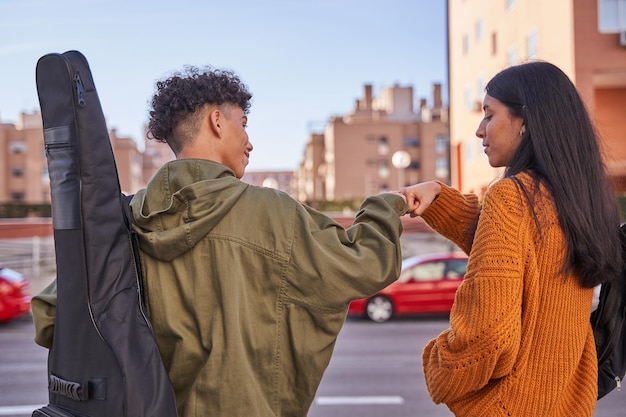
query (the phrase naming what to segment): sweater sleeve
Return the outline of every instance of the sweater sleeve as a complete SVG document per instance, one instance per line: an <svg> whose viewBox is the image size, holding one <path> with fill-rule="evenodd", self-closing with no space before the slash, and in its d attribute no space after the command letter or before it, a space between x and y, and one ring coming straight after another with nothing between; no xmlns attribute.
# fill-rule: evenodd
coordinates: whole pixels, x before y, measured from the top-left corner
<svg viewBox="0 0 626 417"><path fill-rule="evenodd" d="M503 180L493 185L486 194L479 220L464 281L457 291L450 317L450 328L428 343L423 352L422 358L426 384L432 399L437 403L448 403L484 386L492 379L504 376L512 371L519 348L521 336L521 314L523 279L523 248L525 243L521 235L522 209L520 195L511 180Z"/></svg>
<svg viewBox="0 0 626 417"><path fill-rule="evenodd" d="M438 183L441 185L441 192L431 205L422 215L425 222L435 231L453 242L466 253L470 252L480 209L478 197L474 194L463 194L441 182Z"/></svg>

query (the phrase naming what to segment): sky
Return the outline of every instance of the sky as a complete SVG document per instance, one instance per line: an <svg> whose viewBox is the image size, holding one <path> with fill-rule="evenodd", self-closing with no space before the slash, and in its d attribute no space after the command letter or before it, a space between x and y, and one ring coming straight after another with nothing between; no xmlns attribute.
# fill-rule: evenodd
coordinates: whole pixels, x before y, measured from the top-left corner
<svg viewBox="0 0 626 417"><path fill-rule="evenodd" d="M432 85L439 82L447 92L446 0L168 0L0 0L0 123L16 123L22 112L31 113L39 109L35 78L36 61L46 53L80 50L88 60L109 129L117 129L118 136L130 136L143 146L143 127L148 121L149 102L154 92L155 82L188 65L233 70L248 87L253 96L247 132L254 147L247 170L295 170L302 159L307 140L312 132L321 132L331 117L349 114L363 94L363 86L370 83L376 96L381 89L397 84L414 88L416 106L422 97L432 104Z"/></svg>

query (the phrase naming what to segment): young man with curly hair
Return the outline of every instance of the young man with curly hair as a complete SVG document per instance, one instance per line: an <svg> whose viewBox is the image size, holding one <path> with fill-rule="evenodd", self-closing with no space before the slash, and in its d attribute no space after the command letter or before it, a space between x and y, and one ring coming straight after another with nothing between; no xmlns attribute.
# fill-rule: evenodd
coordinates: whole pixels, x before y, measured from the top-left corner
<svg viewBox="0 0 626 417"><path fill-rule="evenodd" d="M158 83L151 105L148 137L169 144L177 159L164 165L131 201L134 224L139 236L148 312L154 328L156 339L175 391L179 416L306 416L333 351L336 338L344 322L350 300L370 296L397 279L402 261L399 238L402 230L400 218L408 209L404 196L398 193L386 193L365 198L352 226L345 229L329 217L276 190L249 185L241 180L253 148L246 131L251 95L235 73L220 70L189 68ZM38 342L45 345L43 330L39 330ZM40 321L38 329L47 327Z"/></svg>

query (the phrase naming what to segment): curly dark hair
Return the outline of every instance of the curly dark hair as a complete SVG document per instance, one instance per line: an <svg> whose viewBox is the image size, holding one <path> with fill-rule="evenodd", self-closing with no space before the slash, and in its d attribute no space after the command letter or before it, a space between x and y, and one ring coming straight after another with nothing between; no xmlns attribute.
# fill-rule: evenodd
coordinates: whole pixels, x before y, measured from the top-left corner
<svg viewBox="0 0 626 417"><path fill-rule="evenodd" d="M181 122L196 127L193 116L206 105L216 105L231 104L239 106L247 114L251 104L252 94L248 91L247 87L233 71L216 69L210 67L200 68L188 66L182 71L177 71L167 78L156 83L156 91L150 103L151 109L149 113L150 117L147 137L157 141L167 143L176 154L181 150L189 132L189 127L180 128Z"/></svg>

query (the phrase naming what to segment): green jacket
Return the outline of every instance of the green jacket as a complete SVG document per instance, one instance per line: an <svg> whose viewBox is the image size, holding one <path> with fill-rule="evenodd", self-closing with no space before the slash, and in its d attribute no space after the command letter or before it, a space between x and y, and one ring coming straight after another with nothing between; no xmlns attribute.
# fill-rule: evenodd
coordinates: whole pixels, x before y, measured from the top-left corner
<svg viewBox="0 0 626 417"><path fill-rule="evenodd" d="M135 227L139 234L148 311L163 360L175 390L179 416L306 416L328 363L351 300L371 295L397 279L401 265L400 235L402 230L399 216L406 212L407 206L399 195L388 193L368 198L364 201L352 227L345 229L327 216L301 204L278 190L249 185L237 179L226 166L207 160L187 159L169 162L157 172L145 189L138 191L131 203Z"/></svg>

